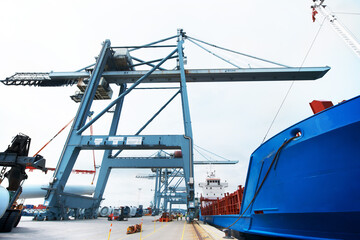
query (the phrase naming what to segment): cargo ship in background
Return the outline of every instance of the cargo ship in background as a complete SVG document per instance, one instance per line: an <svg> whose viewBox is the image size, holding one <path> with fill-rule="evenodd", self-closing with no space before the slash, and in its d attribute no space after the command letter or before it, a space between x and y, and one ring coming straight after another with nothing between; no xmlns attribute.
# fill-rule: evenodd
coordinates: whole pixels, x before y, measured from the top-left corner
<svg viewBox="0 0 360 240"><path fill-rule="evenodd" d="M203 189L203 192L202 197L203 197L210 200L215 200L219 198L223 198L224 196L225 188L229 187L228 186L228 182L222 182L220 178L216 178L215 174L215 170L210 170L207 175L205 182L199 183L198 186Z"/></svg>
<svg viewBox="0 0 360 240"><path fill-rule="evenodd" d="M231 229L234 236L249 236L261 239L268 237L272 238L301 239L360 239L360 231L359 227L360 217L360 193L359 189L360 175L360 95L333 106L329 101L315 101L310 104L312 108L314 115L280 132L259 146L251 155L248 170L245 187L240 186L235 192L215 201L201 198L201 220L221 228ZM313 11L313 22L318 12L322 13L330 22L333 27L358 56L360 56L360 44L346 34L334 15L327 12L326 7L322 1L314 0Z"/></svg>

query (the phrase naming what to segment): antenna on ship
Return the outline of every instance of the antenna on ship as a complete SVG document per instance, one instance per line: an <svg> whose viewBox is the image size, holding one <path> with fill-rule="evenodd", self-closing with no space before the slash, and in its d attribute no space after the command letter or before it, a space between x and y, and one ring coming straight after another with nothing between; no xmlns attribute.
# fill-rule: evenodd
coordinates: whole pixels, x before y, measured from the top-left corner
<svg viewBox="0 0 360 240"><path fill-rule="evenodd" d="M313 0L314 4L315 5L311 6L312 10L312 19L314 23L316 20L316 16L319 12L326 19L327 19L330 24L335 31L345 42L354 52L359 58L360 56L360 44L358 40L356 38L337 18L334 13L334 12L331 11L327 5L323 5L325 0Z"/></svg>

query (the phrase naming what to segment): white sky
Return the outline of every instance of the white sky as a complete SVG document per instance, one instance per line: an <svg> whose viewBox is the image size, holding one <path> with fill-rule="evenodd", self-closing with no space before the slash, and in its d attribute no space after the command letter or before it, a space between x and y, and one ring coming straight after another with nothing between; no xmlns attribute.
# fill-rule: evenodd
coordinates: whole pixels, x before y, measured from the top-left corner
<svg viewBox="0 0 360 240"><path fill-rule="evenodd" d="M311 19L311 1L297 1L280 0L276 1L254 0L230 1L86 1L0 1L0 80L19 72L73 71L93 63L101 48L101 43L106 39L110 39L113 46L144 44L174 35L180 26L189 35L215 44L292 66L300 66L313 41L322 21L321 16L314 24ZM188 89L194 140L196 144L227 158L239 160L239 164L232 166L216 166L217 176L229 182L228 192L234 191L239 184L244 184L250 155L260 144L291 82L258 83L238 83L188 84ZM325 22L303 66L328 66L332 68L324 78L311 82L296 82L268 137L313 114L308 103L315 99L331 100L335 103L355 96L359 93L360 61L331 28L329 24ZM0 145L4 151L14 135L20 132L27 134L33 139L29 154L33 154L75 115L78 105L68 98L77 90L76 86L56 88L8 87L0 84ZM134 175L150 173L150 170L114 170L110 177L105 194L105 204L138 204L138 188L142 188L139 202L146 206L153 198L154 181L136 179ZM173 92L158 91L153 93L139 91L126 98L118 134L133 134L161 106L169 99ZM182 129L181 115L178 107L180 102L177 98L144 133L180 133ZM222 68L231 66L217 60L188 42L185 46L185 53L188 58L187 68ZM41 153L47 160L47 166L55 167L67 135L66 130ZM360 2L356 0L326 0L335 12L360 12ZM341 15L337 17L360 39L360 15ZM76 168L92 169L91 153L80 154ZM52 174L30 173L28 183L47 183ZM92 175L71 176L70 183L90 184ZM195 166L196 184L205 179L207 168L203 166ZM95 134L105 133L111 121L102 121L94 126ZM248 63L247 59L225 54L226 58L243 65ZM97 113L110 102L94 102L94 109ZM102 152L96 152L97 165L101 162ZM148 55L135 55L140 58L151 59ZM118 88L113 87L115 96Z"/></svg>

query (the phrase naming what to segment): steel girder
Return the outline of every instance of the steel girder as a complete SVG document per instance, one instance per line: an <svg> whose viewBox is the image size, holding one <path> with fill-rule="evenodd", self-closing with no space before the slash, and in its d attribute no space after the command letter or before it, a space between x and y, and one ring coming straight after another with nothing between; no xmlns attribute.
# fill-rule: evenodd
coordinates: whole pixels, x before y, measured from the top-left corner
<svg viewBox="0 0 360 240"><path fill-rule="evenodd" d="M243 82L264 81L313 80L323 77L330 68L330 67L290 67L286 68L261 68L239 69L234 68L226 69L190 69L185 71L187 82ZM66 86L75 84L81 79L90 77L89 72L52 72L50 73L18 73L11 77L0 81L6 85L41 86L45 87L50 86ZM124 84L125 83L133 83L148 71L142 70L136 71L112 71L104 72L102 75L108 83ZM153 74L143 81L143 83L180 83L180 70L156 70Z"/></svg>
<svg viewBox="0 0 360 240"><path fill-rule="evenodd" d="M83 206L86 218L95 217L97 209L100 203L111 169L124 167L179 168L183 169L186 188L186 202L191 220L193 216L195 204L194 197L193 140L189 107L186 84L188 82L264 81L295 80L314 80L323 76L331 68L327 67L313 68L283 68L261 69L224 69L202 70L184 70L183 43L186 35L180 29L177 35L141 46L134 47L128 51L130 52L143 47L150 47L155 44L177 38L176 48L165 58L152 61L134 60L152 67L150 71L134 71L132 62L126 70L118 70L112 61L114 54L110 41L106 40L98 57L92 71L82 71L87 68L71 73L25 73L17 74L0 82L9 85L61 86L74 84L84 78L88 78L87 88L83 95L79 108L62 152L51 182L45 202L48 207L48 212L46 216L49 220L66 219L69 215L68 207L77 210ZM173 82L180 83L180 90L184 128L184 135L169 136L165 135L140 135L141 129L134 136L120 136L116 135L124 97L141 83L157 83L159 82ZM81 198L64 194L63 190L79 154L82 149L100 149L105 151L95 193L93 198ZM101 78L102 77L110 83L121 85L119 96L89 122L85 124ZM124 149L181 149L183 158L178 159L166 160L158 158L148 159L142 158L132 159L115 157ZM87 136L82 133L115 105L115 110L108 136ZM177 58L178 65L176 70L165 70L160 66L170 58ZM131 144L130 140L136 137L135 144ZM119 150L116 154L112 154L112 150ZM133 84L127 88L126 83Z"/></svg>
<svg viewBox="0 0 360 240"><path fill-rule="evenodd" d="M194 189L192 139L191 123L186 85L185 73L183 61L183 45L182 33L179 31L177 48L128 88L123 83L118 98L96 116L89 123L85 124L86 119L89 114L92 103L94 99L95 93L106 64L112 56L111 44L109 40L105 41L89 80L88 84L66 142L45 199L45 205L49 208L45 216L39 215L37 219L42 219L45 217L49 220L67 219L71 213L68 209L78 210L79 208L83 208L87 214L84 218L91 218L96 217L96 212L100 204L109 175L112 168L179 168L183 169L186 182L186 201L190 212L193 212L194 200ZM178 61L181 78L180 91L184 123L184 135L132 135L120 136L116 134L124 98L127 94L163 64L166 60L171 58L176 52L178 55ZM82 197L66 194L63 191L72 169L81 150L105 150L95 191L94 198ZM112 157L112 150L123 150L125 149L139 150L148 149L178 149L182 151L182 158L167 159L157 158L134 158ZM115 110L109 132L109 135L99 136L89 136L83 135L83 132L113 106L115 106Z"/></svg>
<svg viewBox="0 0 360 240"><path fill-rule="evenodd" d="M185 182L185 177L183 169L179 168L175 168L171 169L165 168L167 169L156 169L155 189L154 198L154 212L157 213L160 211L161 201L163 207L161 210L165 212L169 210L169 203L171 210L171 206L175 201L177 205L178 204L188 204L187 198L188 196L186 187L180 187L180 184Z"/></svg>

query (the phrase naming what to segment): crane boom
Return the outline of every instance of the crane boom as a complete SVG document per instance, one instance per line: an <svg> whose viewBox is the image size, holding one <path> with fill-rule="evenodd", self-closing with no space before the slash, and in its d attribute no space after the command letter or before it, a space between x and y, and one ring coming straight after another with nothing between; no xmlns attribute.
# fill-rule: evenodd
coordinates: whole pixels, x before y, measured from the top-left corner
<svg viewBox="0 0 360 240"><path fill-rule="evenodd" d="M324 0L314 0L314 2L313 9L316 10L326 18L335 31L345 42L354 52L359 58L360 56L360 44L350 32L339 22L334 14L330 11L326 5L323 5Z"/></svg>

